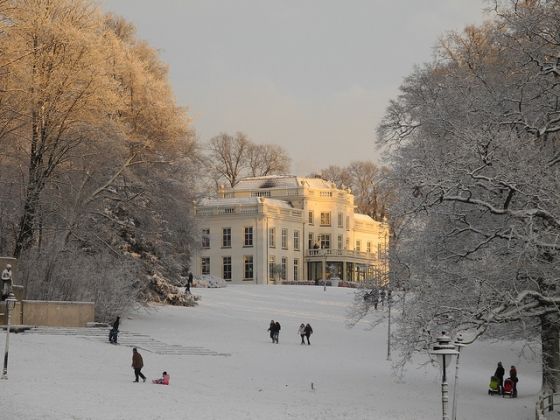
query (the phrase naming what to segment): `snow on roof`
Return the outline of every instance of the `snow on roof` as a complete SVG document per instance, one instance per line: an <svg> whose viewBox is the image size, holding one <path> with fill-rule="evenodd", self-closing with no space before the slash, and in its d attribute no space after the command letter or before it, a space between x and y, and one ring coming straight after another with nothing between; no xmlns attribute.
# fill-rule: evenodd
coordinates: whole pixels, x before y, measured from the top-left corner
<svg viewBox="0 0 560 420"><path fill-rule="evenodd" d="M376 223L376 221L368 215L356 213L354 213L354 219L355 221L371 223Z"/></svg>
<svg viewBox="0 0 560 420"><path fill-rule="evenodd" d="M264 202L266 205L290 209L294 208L288 202L281 200L259 197L243 197L241 198L206 198L201 200L198 204L199 207L209 207L213 206L220 207L230 207L248 205L256 205Z"/></svg>
<svg viewBox="0 0 560 420"><path fill-rule="evenodd" d="M268 175L270 176L250 177L242 179L233 189L237 191L242 190L251 190L275 188L296 188L304 186L311 188L328 189L335 188L333 183L320 178L313 178L299 177L292 175Z"/></svg>

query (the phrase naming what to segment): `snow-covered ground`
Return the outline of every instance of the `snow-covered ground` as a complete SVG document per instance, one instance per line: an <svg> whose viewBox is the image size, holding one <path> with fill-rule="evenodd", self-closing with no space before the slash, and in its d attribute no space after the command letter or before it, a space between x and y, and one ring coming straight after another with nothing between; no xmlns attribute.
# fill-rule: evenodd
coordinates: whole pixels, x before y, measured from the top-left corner
<svg viewBox="0 0 560 420"><path fill-rule="evenodd" d="M122 343L116 346L106 343L103 338L28 333L10 335L9 380L0 382L0 419L7 419L275 419L441 419L441 398L438 368L430 365L410 365L403 380L395 377L386 356L386 324L371 330L365 322L352 329L345 327L346 313L353 299L352 289L302 286L254 286L246 285L215 289L193 289L201 298L198 308L160 307L147 311L143 310L121 321ZM521 343L480 342L463 349L458 402L458 419L526 420L534 418L534 405L540 382L537 362L520 359ZM518 400L487 395L487 386L496 364L500 359L508 369L511 364L517 365L520 378ZM137 344L145 362L146 383L132 383L131 347ZM311 346L301 345L297 329L301 322L311 323L315 332L311 337ZM282 324L279 344L272 344L266 331L271 318ZM163 369L171 374L171 386L155 385L148 382L160 376Z"/></svg>

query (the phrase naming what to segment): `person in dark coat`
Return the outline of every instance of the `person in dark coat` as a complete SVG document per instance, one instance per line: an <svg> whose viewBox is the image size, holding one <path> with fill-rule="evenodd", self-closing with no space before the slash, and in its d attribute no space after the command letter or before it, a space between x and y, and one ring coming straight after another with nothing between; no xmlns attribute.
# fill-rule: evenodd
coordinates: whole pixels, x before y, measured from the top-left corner
<svg viewBox="0 0 560 420"><path fill-rule="evenodd" d="M498 362L496 370L494 374L498 381L498 390L500 394L502 394L503 388L503 382L505 373L505 369L503 367L502 362Z"/></svg>
<svg viewBox="0 0 560 420"><path fill-rule="evenodd" d="M275 342L275 332L276 326L274 320L271 320L269 327L267 331L271 332L270 333L270 337L273 343Z"/></svg>
<svg viewBox="0 0 560 420"><path fill-rule="evenodd" d="M141 370L143 367L143 359L141 355L137 350L137 348L133 348L132 364L132 368L134 369L135 376L135 380L132 382L139 382L139 377L141 377L144 383L146 381L146 377L142 374Z"/></svg>
<svg viewBox="0 0 560 420"><path fill-rule="evenodd" d="M189 272L188 278L189 288L189 290L191 286L192 288L193 280L193 276L192 272Z"/></svg>
<svg viewBox="0 0 560 420"><path fill-rule="evenodd" d="M517 384L518 380L517 371L515 367L515 366L512 365L509 372L509 376L513 383L513 386L512 397L517 397Z"/></svg>
<svg viewBox="0 0 560 420"><path fill-rule="evenodd" d="M109 341L114 344L118 343L117 342L117 338L119 330L120 321L120 317L118 315L112 326L112 328L109 335Z"/></svg>
<svg viewBox="0 0 560 420"><path fill-rule="evenodd" d="M281 327L279 322L277 321L275 322L274 335L274 340L277 345L279 342L279 334Z"/></svg>
<svg viewBox="0 0 560 420"><path fill-rule="evenodd" d="M310 345L310 339L309 341L310 336L313 332L313 330L309 323L307 324L306 325L304 331L305 332L305 336L307 340L308 345Z"/></svg>

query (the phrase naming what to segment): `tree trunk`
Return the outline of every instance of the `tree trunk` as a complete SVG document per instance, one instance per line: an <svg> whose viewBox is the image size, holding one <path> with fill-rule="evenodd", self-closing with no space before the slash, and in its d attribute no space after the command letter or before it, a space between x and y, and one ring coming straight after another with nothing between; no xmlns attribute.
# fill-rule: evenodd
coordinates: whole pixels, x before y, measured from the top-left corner
<svg viewBox="0 0 560 420"><path fill-rule="evenodd" d="M542 353L542 386L543 390L555 392L559 390L560 382L560 317L556 314L550 314L541 317L541 331Z"/></svg>

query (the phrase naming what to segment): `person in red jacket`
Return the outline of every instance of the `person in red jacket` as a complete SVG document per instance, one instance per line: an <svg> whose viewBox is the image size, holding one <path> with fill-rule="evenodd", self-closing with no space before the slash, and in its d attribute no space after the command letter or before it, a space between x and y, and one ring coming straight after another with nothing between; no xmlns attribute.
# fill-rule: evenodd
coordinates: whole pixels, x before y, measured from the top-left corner
<svg viewBox="0 0 560 420"><path fill-rule="evenodd" d="M162 375L162 378L156 379L155 379L151 382L154 384L158 384L169 385L170 376L165 370Z"/></svg>

